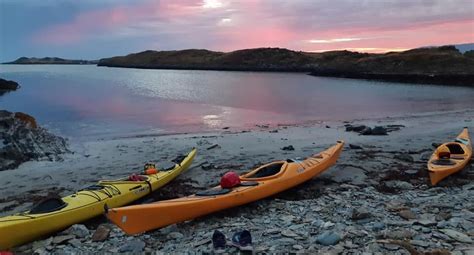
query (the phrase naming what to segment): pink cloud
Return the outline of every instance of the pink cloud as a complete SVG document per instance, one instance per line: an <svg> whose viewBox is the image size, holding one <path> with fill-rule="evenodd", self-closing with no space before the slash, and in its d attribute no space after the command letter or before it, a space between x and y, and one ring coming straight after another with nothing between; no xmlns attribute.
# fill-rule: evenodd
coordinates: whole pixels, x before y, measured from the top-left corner
<svg viewBox="0 0 474 255"><path fill-rule="evenodd" d="M437 45L470 42L474 41L474 20L468 6L437 0L430 2L414 1L405 3L393 2L374 2L374 6L348 1L338 4L330 4L326 6L310 1L282 1L276 0L271 2L259 0L229 1L224 0L208 2L193 0L182 1L150 1L128 5L119 5L112 8L83 12L69 22L44 28L33 35L32 42L44 44L66 45L92 42L100 37L110 38L128 27L135 32L130 34L124 33L123 41L138 35L146 35L150 49L157 46L169 49L194 48L198 47L229 51L244 48L265 47L284 47L297 50L316 51L347 48L374 51L411 48L429 45ZM309 43L309 40L329 42L324 44ZM345 38L363 38L359 40L342 40Z"/></svg>

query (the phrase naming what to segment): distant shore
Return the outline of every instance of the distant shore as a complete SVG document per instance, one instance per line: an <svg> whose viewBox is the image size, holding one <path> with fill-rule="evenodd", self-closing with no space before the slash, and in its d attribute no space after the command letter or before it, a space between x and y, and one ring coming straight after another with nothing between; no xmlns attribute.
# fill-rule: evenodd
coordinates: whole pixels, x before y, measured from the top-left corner
<svg viewBox="0 0 474 255"><path fill-rule="evenodd" d="M344 51L334 51L319 53L304 52L278 48L263 48L239 50L228 53L197 49L174 51L148 51L110 58L100 59L98 66L147 69L207 70L228 71L255 71L278 72L306 72L316 76L349 78L420 84L431 84L465 86L474 87L474 54L470 51L463 53L459 52L454 46L441 46L443 47L423 48L415 49L402 52L391 52L383 54L374 54Z"/></svg>

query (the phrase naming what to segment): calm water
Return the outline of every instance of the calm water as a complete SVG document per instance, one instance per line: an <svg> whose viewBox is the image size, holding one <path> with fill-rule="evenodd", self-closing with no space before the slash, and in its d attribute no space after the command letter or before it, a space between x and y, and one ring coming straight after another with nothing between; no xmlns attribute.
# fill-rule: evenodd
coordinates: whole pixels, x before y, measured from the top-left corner
<svg viewBox="0 0 474 255"><path fill-rule="evenodd" d="M203 131L227 127L249 127L260 124L298 123L322 120L348 120L362 118L374 118L422 113L468 109L474 108L474 89L455 87L406 85L355 80L312 77L304 74L286 73L195 71L128 69L70 65L0 65L0 77L17 81L23 86L20 90L0 96L0 109L26 112L36 117L41 124L65 135L76 137L127 135L146 133Z"/></svg>

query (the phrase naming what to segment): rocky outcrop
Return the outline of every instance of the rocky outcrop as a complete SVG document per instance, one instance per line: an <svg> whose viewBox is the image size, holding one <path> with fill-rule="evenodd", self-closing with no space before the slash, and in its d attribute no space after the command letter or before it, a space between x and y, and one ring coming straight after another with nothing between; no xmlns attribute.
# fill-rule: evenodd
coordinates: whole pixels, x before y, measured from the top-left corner
<svg viewBox="0 0 474 255"><path fill-rule="evenodd" d="M101 59L98 66L158 69L226 70L245 71L271 71L310 72L315 76L321 76L366 79L398 82L439 84L469 86L474 85L474 59L471 53L467 52L463 54L453 46L435 47L414 49L402 52L392 52L381 54L374 54L345 51L333 51L318 53L296 51L280 48L260 48L239 50L225 53L199 49L192 49L176 51L146 51L127 55Z"/></svg>
<svg viewBox="0 0 474 255"><path fill-rule="evenodd" d="M62 138L50 133L45 129L38 126L35 119L30 115L23 113L14 113L0 109L0 171L18 167L21 163L32 160L60 160L60 154L69 152L66 140Z"/></svg>
<svg viewBox="0 0 474 255"><path fill-rule="evenodd" d="M0 78L0 94L3 90L3 92L8 91L15 90L19 88L19 84L17 82L9 80L7 80Z"/></svg>

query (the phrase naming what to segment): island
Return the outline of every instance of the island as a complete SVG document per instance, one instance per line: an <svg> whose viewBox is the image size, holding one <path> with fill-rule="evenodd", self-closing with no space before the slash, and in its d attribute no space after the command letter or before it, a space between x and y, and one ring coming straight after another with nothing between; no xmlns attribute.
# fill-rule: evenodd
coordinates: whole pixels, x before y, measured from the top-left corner
<svg viewBox="0 0 474 255"><path fill-rule="evenodd" d="M33 57L31 58L25 57L21 57L13 61L9 62L2 63L5 64L76 64L74 65L81 64L96 64L99 62L96 60L76 60L66 59L55 57L51 57L37 58Z"/></svg>
<svg viewBox="0 0 474 255"><path fill-rule="evenodd" d="M157 51L149 50L122 56L100 59L97 66L154 69L181 69L204 70L251 71L268 71L307 72L315 76L367 79L412 83L442 84L449 85L474 86L474 54L473 50L462 53L453 46L442 46L440 47L431 47L419 48L401 52L391 52L378 54L374 53L365 53L346 51L331 51L319 53L297 51L281 48L266 48L246 49L229 52L219 52L202 49L192 49L172 51Z"/></svg>

